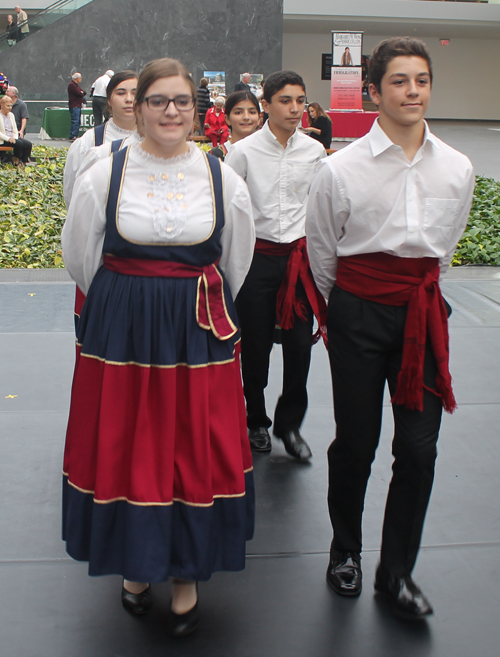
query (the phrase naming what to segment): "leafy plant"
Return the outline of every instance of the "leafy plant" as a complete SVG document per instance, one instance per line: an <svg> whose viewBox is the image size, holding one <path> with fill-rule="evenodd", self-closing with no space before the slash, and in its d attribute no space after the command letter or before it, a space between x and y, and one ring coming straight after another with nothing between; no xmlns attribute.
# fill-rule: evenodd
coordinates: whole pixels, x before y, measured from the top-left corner
<svg viewBox="0 0 500 657"><path fill-rule="evenodd" d="M67 149L42 146L34 146L32 155L38 161L35 167L15 168L8 164L0 165L0 268L63 268L60 236L66 215L66 209L63 196L63 174ZM477 175L473 203L467 227L459 243L451 265L480 264L500 266L500 182ZM198 144L204 150L211 150L211 144Z"/></svg>
<svg viewBox="0 0 500 657"><path fill-rule="evenodd" d="M500 266L500 183L491 178L477 176L472 207L467 227L458 245L452 260L452 265L481 264Z"/></svg>
<svg viewBox="0 0 500 657"><path fill-rule="evenodd" d="M33 148L32 157L37 159L37 165L15 168L8 164L0 165L0 268L42 268L63 267L60 236L66 213L62 187L64 167L67 149L39 146Z"/></svg>

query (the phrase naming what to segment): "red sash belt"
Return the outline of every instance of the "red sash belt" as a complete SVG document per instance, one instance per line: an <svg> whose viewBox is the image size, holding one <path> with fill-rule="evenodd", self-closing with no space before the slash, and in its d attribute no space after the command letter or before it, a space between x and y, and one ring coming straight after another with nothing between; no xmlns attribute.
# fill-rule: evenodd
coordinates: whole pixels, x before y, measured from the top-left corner
<svg viewBox="0 0 500 657"><path fill-rule="evenodd" d="M307 249L306 238L304 237L291 243L285 244L280 244L257 238L256 242L255 251L262 254L273 255L285 255L289 256L286 273L277 295L277 303L276 314L278 322L283 329L289 329L293 327L296 315L299 320L304 321L307 315L305 304L296 294L296 288L299 277L304 289L308 300L318 324L318 329L313 338L313 345L322 337L327 346L326 321L327 309L325 300L316 287L309 264Z"/></svg>
<svg viewBox="0 0 500 657"><path fill-rule="evenodd" d="M392 402L403 405L412 410L423 411L423 392L424 388L440 397L445 411L453 412L457 405L453 394L451 378L449 371L449 343L447 313L439 285L439 263L437 258L402 258L382 253L373 253L339 258L336 283L338 287L361 298L387 305L408 306L405 328L402 364L398 377L397 387ZM425 386L423 378L425 347L428 334L437 365L436 391Z"/></svg>
<svg viewBox="0 0 500 657"><path fill-rule="evenodd" d="M109 255L104 255L104 267L111 271L122 274L151 277L188 278L198 278L198 287L196 317L198 325L207 330L211 330L218 339L227 340L237 332L237 328L228 314L225 301L222 276L217 268L216 263L201 267L194 266L168 261L147 260L145 259L119 258Z"/></svg>

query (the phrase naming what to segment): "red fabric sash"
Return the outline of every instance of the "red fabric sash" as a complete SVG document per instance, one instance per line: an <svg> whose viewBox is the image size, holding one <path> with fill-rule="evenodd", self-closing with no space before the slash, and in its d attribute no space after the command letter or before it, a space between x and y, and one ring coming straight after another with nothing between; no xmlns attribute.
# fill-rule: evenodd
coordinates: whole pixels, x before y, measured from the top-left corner
<svg viewBox="0 0 500 657"><path fill-rule="evenodd" d="M104 267L116 273L138 276L155 277L186 278L198 278L198 289L196 315L198 325L207 330L211 330L218 339L227 340L237 332L237 328L228 314L225 300L222 277L217 268L216 263L202 267L192 266L169 261L163 261L126 258L119 258L106 254L104 258Z"/></svg>
<svg viewBox="0 0 500 657"><path fill-rule="evenodd" d="M361 298L383 304L408 307L405 327L402 363L395 393L391 401L413 410L423 411L423 392L424 388L440 397L446 411L452 413L457 406L452 389L452 382L449 370L449 343L447 313L439 285L439 262L437 258L402 258L382 253L373 253L339 258L336 283L338 287ZM436 391L425 386L423 378L425 347L428 334L437 365Z"/></svg>
<svg viewBox="0 0 500 657"><path fill-rule="evenodd" d="M82 308L85 301L86 297L78 286L76 286L74 314L80 317Z"/></svg>
<svg viewBox="0 0 500 657"><path fill-rule="evenodd" d="M307 312L303 300L297 298L296 291L297 282L300 277L308 301L318 324L318 329L313 338L313 345L322 337L326 347L327 345L326 320L327 308L325 301L315 284L310 267L307 250L306 238L304 237L291 243L280 244L257 238L256 242L255 251L262 254L273 255L285 255L289 256L286 273L277 295L277 306L276 311L277 319L281 327L286 330L293 327L295 320L295 316L302 321L306 320Z"/></svg>

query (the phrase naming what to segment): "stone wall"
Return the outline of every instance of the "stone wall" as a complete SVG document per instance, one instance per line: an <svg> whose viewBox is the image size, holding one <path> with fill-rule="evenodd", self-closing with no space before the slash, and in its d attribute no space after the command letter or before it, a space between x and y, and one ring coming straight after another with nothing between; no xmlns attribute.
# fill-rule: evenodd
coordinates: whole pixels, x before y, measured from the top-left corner
<svg viewBox="0 0 500 657"><path fill-rule="evenodd" d="M36 94L55 94L66 99L66 89L73 72L80 71L83 77L81 86L88 90L92 82L107 69L120 70L126 68L140 70L148 61L165 56L180 59L192 73L197 84L204 71L226 71L226 89L231 92L241 73L247 71L266 75L282 68L283 0L94 0L94 1L0 54L0 68L20 90L31 98Z"/></svg>

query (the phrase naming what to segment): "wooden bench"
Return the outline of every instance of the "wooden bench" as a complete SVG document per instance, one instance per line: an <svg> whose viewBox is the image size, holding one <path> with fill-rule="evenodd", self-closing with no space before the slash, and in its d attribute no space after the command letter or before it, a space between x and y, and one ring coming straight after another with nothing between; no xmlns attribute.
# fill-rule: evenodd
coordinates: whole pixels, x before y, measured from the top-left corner
<svg viewBox="0 0 500 657"><path fill-rule="evenodd" d="M0 148L0 163L7 162L7 163L11 161L11 156L13 152L13 145L1 145Z"/></svg>
<svg viewBox="0 0 500 657"><path fill-rule="evenodd" d="M210 141L208 137L206 136L197 135L193 135L189 138L193 141L196 142L208 142Z"/></svg>
<svg viewBox="0 0 500 657"><path fill-rule="evenodd" d="M327 156L328 155L330 155L336 152L337 152L338 149L326 149Z"/></svg>

